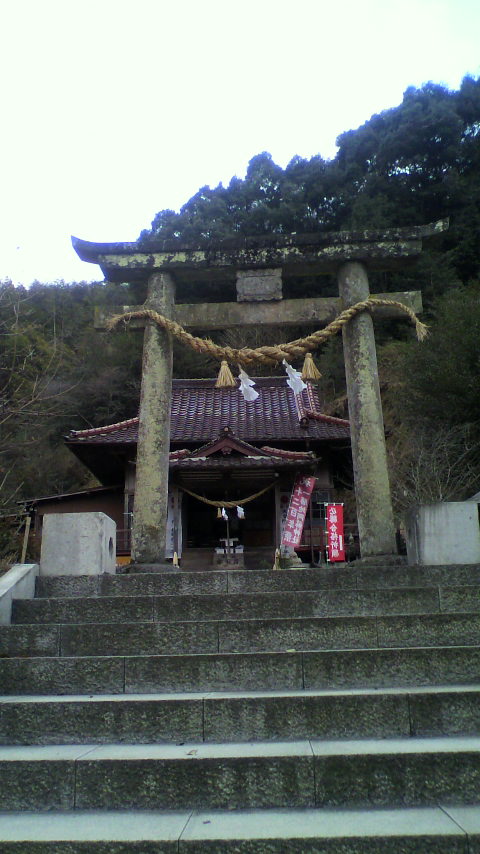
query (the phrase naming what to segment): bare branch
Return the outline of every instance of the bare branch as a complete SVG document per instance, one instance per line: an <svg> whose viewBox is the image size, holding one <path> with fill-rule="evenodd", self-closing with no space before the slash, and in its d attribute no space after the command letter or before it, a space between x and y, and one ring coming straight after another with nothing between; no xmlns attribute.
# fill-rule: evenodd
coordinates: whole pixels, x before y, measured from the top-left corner
<svg viewBox="0 0 480 854"><path fill-rule="evenodd" d="M414 436L410 435L402 442L397 442L395 448L389 448L389 460L391 476L392 496L395 508L399 515L414 504L461 500L469 497L480 487L480 451L471 438L471 427L458 427L454 428L438 427L435 431L428 427L421 427Z"/></svg>

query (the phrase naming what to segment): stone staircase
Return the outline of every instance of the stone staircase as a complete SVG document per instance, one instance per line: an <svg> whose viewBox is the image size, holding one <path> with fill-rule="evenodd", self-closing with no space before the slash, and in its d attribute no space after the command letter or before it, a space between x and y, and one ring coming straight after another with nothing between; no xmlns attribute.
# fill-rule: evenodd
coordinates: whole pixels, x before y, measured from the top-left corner
<svg viewBox="0 0 480 854"><path fill-rule="evenodd" d="M38 579L36 600L13 602L13 624L0 629L0 854L49 854L157 854L163 852L234 854L425 854L480 854L480 567L411 568L401 566L287 571L188 572Z"/></svg>

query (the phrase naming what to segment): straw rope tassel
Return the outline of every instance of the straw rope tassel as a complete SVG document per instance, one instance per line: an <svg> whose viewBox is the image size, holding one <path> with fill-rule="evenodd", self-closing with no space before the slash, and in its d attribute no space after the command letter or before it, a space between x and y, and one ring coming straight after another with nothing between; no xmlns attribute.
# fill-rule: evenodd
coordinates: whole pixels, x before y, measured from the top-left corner
<svg viewBox="0 0 480 854"><path fill-rule="evenodd" d="M418 342L422 342L429 334L428 326L422 322L416 317L415 324L415 328Z"/></svg>
<svg viewBox="0 0 480 854"><path fill-rule="evenodd" d="M232 373L226 360L222 360L221 363L217 379L215 385L216 388L236 387L236 382L234 377Z"/></svg>
<svg viewBox="0 0 480 854"><path fill-rule="evenodd" d="M322 376L315 363L312 356L312 352L307 352L304 361L302 369L301 376L303 380L319 380Z"/></svg>

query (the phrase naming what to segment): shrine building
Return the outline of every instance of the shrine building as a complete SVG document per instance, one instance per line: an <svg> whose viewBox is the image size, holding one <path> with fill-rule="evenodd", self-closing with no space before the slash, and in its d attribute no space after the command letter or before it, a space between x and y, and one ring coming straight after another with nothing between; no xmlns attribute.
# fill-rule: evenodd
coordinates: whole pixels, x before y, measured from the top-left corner
<svg viewBox="0 0 480 854"><path fill-rule="evenodd" d="M247 402L236 387L215 388L215 379L173 379L172 391L166 558L171 559L176 551L183 569L232 566L271 567L275 551L280 545L282 530L293 485L299 475L315 476L315 488L297 554L306 562L322 560L324 556L324 504L333 498L338 475L351 471L350 429L348 421L322 414L317 386L310 381L299 395L288 387L285 376L255 378L258 399ZM71 431L66 438L67 446L103 485L72 494L36 499L29 504L35 512L35 534L40 535L43 515L47 513L103 511L117 523L117 553L119 562L129 562L132 518L135 490L138 417L117 423L82 431ZM216 502L238 502L242 509L227 507L224 514Z"/></svg>

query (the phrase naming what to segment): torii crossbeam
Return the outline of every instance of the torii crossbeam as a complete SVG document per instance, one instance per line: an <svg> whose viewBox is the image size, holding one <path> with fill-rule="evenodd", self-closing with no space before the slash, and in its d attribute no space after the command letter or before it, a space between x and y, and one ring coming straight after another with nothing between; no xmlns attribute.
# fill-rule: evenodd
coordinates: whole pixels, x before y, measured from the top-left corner
<svg viewBox="0 0 480 854"><path fill-rule="evenodd" d="M421 255L423 239L443 232L449 224L444 220L429 225L385 230L235 239L196 247L179 245L178 241L166 241L145 252L137 243L92 243L72 238L73 245L80 259L99 264L108 282L148 281L147 298L143 308L151 308L188 328L205 331L244 325L326 325L343 309L370 297L367 270L384 270L401 268ZM395 554L396 548L372 317L366 311L352 319L342 331L343 339L361 556L365 559ZM172 343L169 335L150 321L135 324L145 326L143 363L137 455L137 475L132 533L132 558L138 563L160 563L164 562L168 488L168 457L170 442L170 410L172 367ZM321 275L336 273L340 298L283 299L282 285L292 277ZM417 291L374 295L402 302L417 312L421 310L421 294ZM186 283L194 283L203 301L190 305L175 302L175 293ZM212 302L212 283L234 297L235 289L237 301ZM96 328L105 328L106 313L97 312ZM124 312L140 308L124 306ZM399 313L390 309L389 316Z"/></svg>

